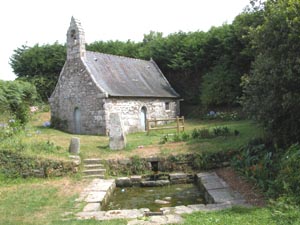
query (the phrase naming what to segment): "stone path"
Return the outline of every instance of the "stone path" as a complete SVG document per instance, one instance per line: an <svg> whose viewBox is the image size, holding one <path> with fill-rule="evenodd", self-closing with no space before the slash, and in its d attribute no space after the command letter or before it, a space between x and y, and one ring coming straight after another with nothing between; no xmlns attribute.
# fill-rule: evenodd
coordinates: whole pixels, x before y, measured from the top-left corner
<svg viewBox="0 0 300 225"><path fill-rule="evenodd" d="M83 210L83 213L89 212L93 212L101 210L101 206L102 206L107 203L108 198L110 195L114 190L116 186L115 181L114 179L107 180L101 179L94 179L83 191L78 199L75 200L78 202L85 202L87 203Z"/></svg>
<svg viewBox="0 0 300 225"><path fill-rule="evenodd" d="M78 201L84 201L88 204L84 207L83 211L76 214L77 218L81 220L86 219L106 220L115 219L129 219L128 225L136 225L165 224L170 224L183 223L183 218L179 215L192 213L198 211L212 211L230 208L234 205L239 205L248 206L243 198L239 193L235 192L214 172L197 173L197 181L199 186L205 193L206 201L210 204L200 204L183 206L167 207L161 208L161 215L152 216L146 217L146 215L150 210L146 208L142 209L118 210L100 211L103 204L105 204L109 196L113 191L116 186L115 180L94 179L89 186L85 189L77 200Z"/></svg>

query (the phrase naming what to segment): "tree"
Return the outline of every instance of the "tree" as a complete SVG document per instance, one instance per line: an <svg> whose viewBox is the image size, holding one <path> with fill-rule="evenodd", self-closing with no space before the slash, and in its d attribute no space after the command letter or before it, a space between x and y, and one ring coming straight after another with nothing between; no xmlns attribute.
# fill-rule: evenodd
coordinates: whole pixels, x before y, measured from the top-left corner
<svg viewBox="0 0 300 225"><path fill-rule="evenodd" d="M228 107L230 108L237 105L237 98L241 95L240 80L240 74L236 71L230 68L229 62L226 63L226 59L219 61L217 65L212 68L212 70L203 76L203 81L201 85L201 101L202 105L208 108L213 107Z"/></svg>
<svg viewBox="0 0 300 225"><path fill-rule="evenodd" d="M66 50L64 46L57 43L53 43L55 44L49 45L50 44L39 46L37 43L34 47L23 46L15 50L14 53L10 59L10 64L12 67L14 72L17 76L19 80L27 81L32 83L36 85L39 96L41 97L43 101L47 101L54 89L61 70L64 64L66 57Z"/></svg>
<svg viewBox="0 0 300 225"><path fill-rule="evenodd" d="M27 123L28 121L29 110L29 106L33 104L36 101L37 97L37 93L35 87L35 86L28 82L16 81L1 81L0 79L0 106L2 110L8 112L14 116L18 120L23 124Z"/></svg>
<svg viewBox="0 0 300 225"><path fill-rule="evenodd" d="M246 111L260 122L261 122L269 134L279 146L287 146L295 142L300 142L300 68L300 2L297 0L278 0L276 1L268 1L265 3L263 24L257 27L253 32L253 42L257 57L256 56L250 76L244 77L244 85L243 106Z"/></svg>

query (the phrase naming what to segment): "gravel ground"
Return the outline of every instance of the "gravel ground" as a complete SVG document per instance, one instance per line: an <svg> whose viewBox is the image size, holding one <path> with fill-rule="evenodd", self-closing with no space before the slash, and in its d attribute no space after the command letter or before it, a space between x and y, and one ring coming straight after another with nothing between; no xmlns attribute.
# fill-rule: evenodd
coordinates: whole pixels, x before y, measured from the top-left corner
<svg viewBox="0 0 300 225"><path fill-rule="evenodd" d="M223 168L216 170L216 172L223 180L227 182L230 187L234 190L238 191L239 193L243 195L247 202L248 203L254 206L261 207L265 206L266 204L266 200L262 193L262 191L257 188L254 184L248 181L244 178L242 177L230 167L226 167L228 168Z"/></svg>

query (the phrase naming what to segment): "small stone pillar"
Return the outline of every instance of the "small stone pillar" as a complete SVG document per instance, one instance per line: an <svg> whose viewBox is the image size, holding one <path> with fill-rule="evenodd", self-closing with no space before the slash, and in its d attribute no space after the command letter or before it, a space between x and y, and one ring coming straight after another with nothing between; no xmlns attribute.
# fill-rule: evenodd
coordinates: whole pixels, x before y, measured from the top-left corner
<svg viewBox="0 0 300 225"><path fill-rule="evenodd" d="M125 148L126 146L126 135L125 137L123 126L120 117L118 113L111 113L110 116L110 123L109 142L109 146L111 150L120 150Z"/></svg>
<svg viewBox="0 0 300 225"><path fill-rule="evenodd" d="M70 154L77 155L80 153L80 139L76 137L72 137L70 142L69 151Z"/></svg>

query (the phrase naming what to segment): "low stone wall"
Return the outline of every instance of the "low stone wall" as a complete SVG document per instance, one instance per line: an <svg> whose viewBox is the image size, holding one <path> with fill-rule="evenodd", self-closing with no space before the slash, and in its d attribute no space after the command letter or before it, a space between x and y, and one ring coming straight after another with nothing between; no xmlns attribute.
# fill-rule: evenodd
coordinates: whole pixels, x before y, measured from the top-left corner
<svg viewBox="0 0 300 225"><path fill-rule="evenodd" d="M168 172L175 172L179 171L187 173L194 171L198 171L212 169L223 167L229 165L228 161L230 160L235 152L231 151L225 152L210 153L196 154L189 154L171 155L167 157L151 157L143 158L135 157L124 159L119 159L103 160L103 163L106 167L108 174L112 176L133 175L148 173L153 173L153 171Z"/></svg>
<svg viewBox="0 0 300 225"><path fill-rule="evenodd" d="M163 174L140 176L121 177L116 179L116 186L119 187L133 187L131 186L140 187L155 187L164 186L172 184L194 183L195 179L195 175L193 174L179 173L173 173L169 174Z"/></svg>
<svg viewBox="0 0 300 225"><path fill-rule="evenodd" d="M76 173L80 164L80 158L75 156L75 157L69 160L62 160L46 159L42 158L25 156L19 153L11 151L5 150L0 150L0 171L4 176L13 178L18 177L39 177L41 178L62 176L67 174Z"/></svg>

